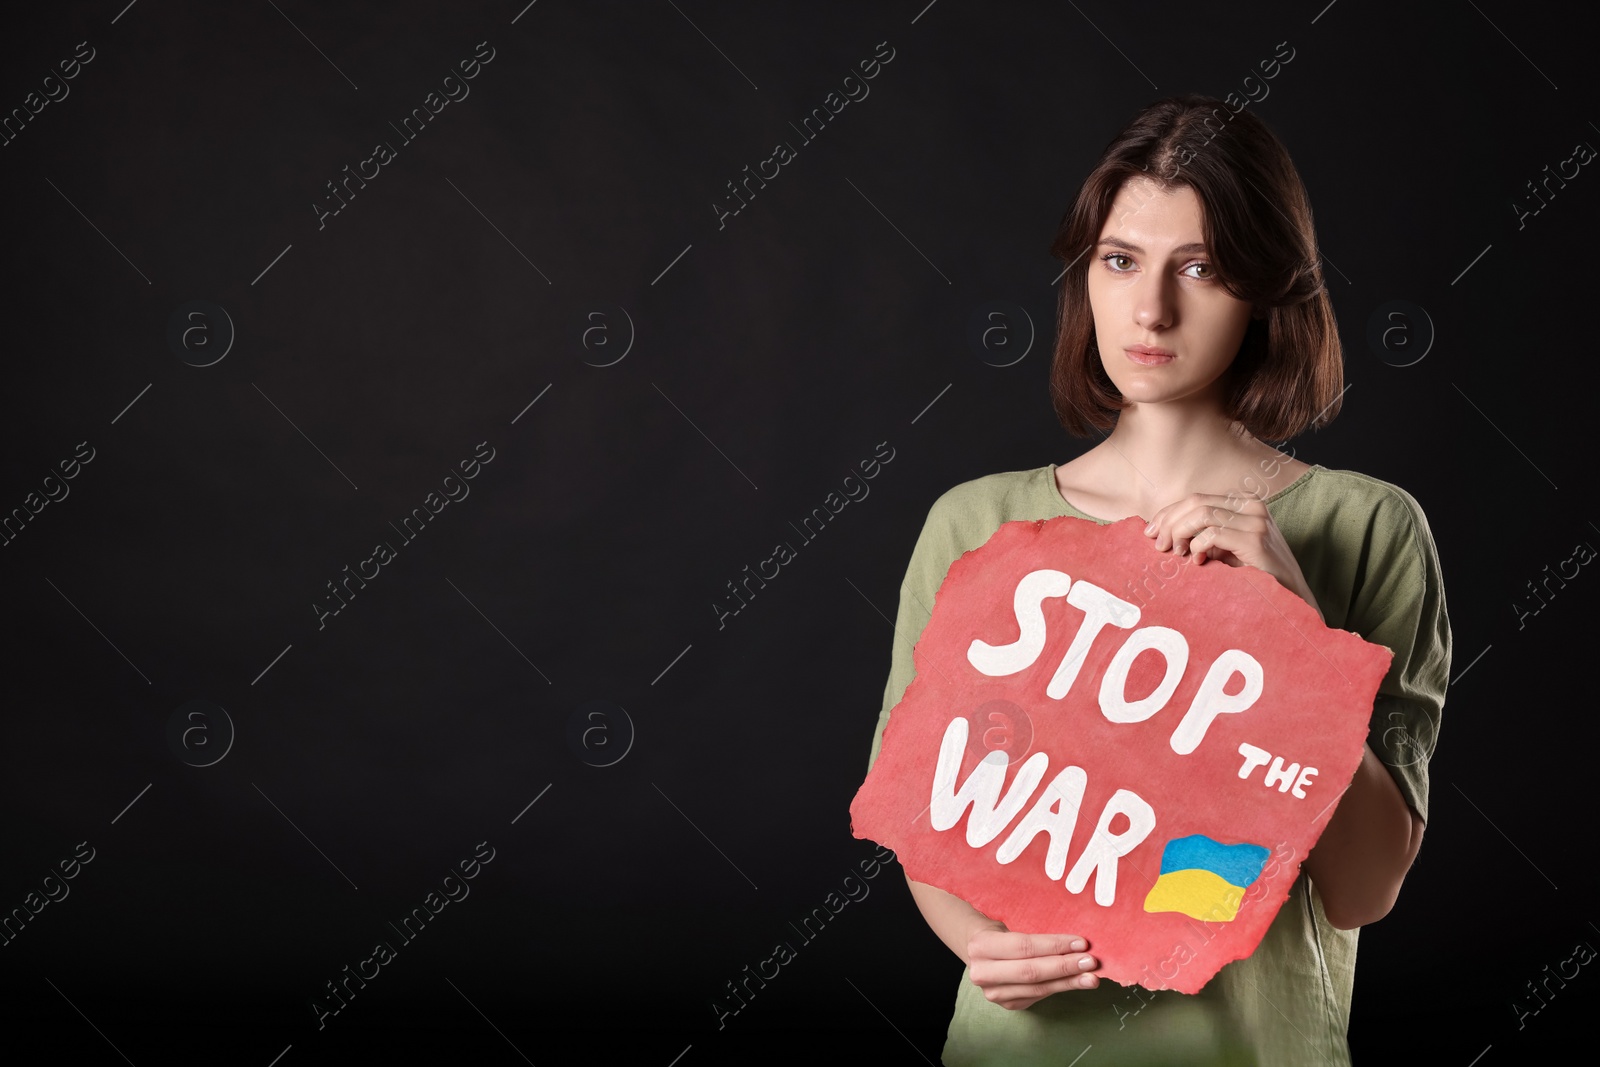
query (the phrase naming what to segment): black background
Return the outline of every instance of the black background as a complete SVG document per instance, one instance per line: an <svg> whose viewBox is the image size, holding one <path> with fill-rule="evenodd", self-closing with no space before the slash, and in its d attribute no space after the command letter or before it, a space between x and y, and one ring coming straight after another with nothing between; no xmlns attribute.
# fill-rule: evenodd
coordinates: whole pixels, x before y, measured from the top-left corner
<svg viewBox="0 0 1600 1067"><path fill-rule="evenodd" d="M1518 226L1525 184L1599 138L1586 39L1565 8L1497 3L1309 5L540 3L481 4L111 3L9 12L0 51L0 107L9 113L85 40L95 56L0 152L8 300L0 506L7 515L85 440L96 457L0 551L7 626L0 908L13 909L83 840L96 858L0 952L10 1035L77 1062L329 1063L439 1051L480 1062L756 1062L793 1055L936 1062L961 967L927 930L893 866L719 1030L711 1002L874 851L848 827L889 663L899 582L929 504L958 481L1068 459L1089 446L1055 424L1046 387L1059 264L1046 253L1056 225L1102 146L1141 106L1170 93L1236 91L1285 40L1295 53L1254 108L1286 143L1310 191L1352 386L1334 426L1292 442L1298 457L1402 484L1427 510L1444 568L1457 653L1423 851L1391 916L1363 932L1350 1040L1358 1062L1534 1063L1576 1033L1600 982L1587 967L1519 1029L1511 1003L1582 940L1600 946L1592 853L1592 624L1600 580L1584 570L1518 626L1525 585L1600 536L1591 492L1597 182L1586 168ZM496 850L470 889L321 1030L308 1004L483 840ZM721 630L712 604L883 441L895 452L871 486ZM225 759L197 769L167 744L168 720L193 698L224 707L237 733ZM238 334L220 362L196 368L167 342L176 310L195 299L224 307ZM496 456L412 544L389 529L486 440ZM495 56L412 144L390 130L485 40ZM790 129L882 43L894 58L810 144ZM383 539L399 556L320 630L311 604ZM1367 344L1368 320L1393 299L1419 305L1413 365ZM783 139L799 156L720 229L714 204ZM397 157L320 228L312 206L383 139ZM969 325L992 300L1015 307L1006 359L968 344ZM597 699L616 711L586 749L568 731Z"/></svg>

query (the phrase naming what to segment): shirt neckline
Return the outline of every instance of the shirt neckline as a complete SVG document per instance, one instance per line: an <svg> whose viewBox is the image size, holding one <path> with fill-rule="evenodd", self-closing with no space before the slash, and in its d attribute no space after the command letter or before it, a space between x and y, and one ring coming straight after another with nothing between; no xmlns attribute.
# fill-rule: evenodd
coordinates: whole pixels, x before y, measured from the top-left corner
<svg viewBox="0 0 1600 1067"><path fill-rule="evenodd" d="M1064 515L1086 519L1104 525L1109 524L1113 521L1090 515L1078 509L1063 497L1054 475L1059 464L1053 462L1042 468L1047 490L1056 507L1057 515ZM1278 500L1308 481L1313 474L1326 469L1321 464L1313 464L1292 482L1266 498L1264 503L1270 504Z"/></svg>

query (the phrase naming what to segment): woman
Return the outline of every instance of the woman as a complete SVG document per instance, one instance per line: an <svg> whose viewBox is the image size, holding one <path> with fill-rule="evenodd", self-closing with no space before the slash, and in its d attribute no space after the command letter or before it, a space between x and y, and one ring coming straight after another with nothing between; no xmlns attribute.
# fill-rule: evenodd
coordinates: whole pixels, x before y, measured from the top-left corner
<svg viewBox="0 0 1600 1067"><path fill-rule="evenodd" d="M1013 931L938 887L910 881L913 897L933 931L966 965L944 1053L945 1064L1066 1064L1092 1044L1092 1064L1349 1064L1346 1040L1358 928L1386 915L1420 846L1427 809L1427 769L1447 685L1451 641L1438 559L1425 516L1410 494L1379 479L1302 462L1265 443L1328 424L1341 407L1342 356L1304 188L1281 142L1250 112L1232 113L1222 101L1193 95L1160 101L1139 114L1109 145L1062 222L1051 252L1065 262L1051 390L1060 423L1076 436L1110 428L1100 443L1064 465L992 475L956 486L936 500L915 548L902 592L893 664L872 750L875 761L889 714L913 676L911 650L949 565L1008 521L1070 515L1103 523L1140 515L1154 551L1185 557L1184 564L1255 566L1310 603L1329 626L1353 631L1395 653L1374 705L1363 761L1308 858L1289 896L1254 954L1224 967L1196 996L1098 982L1093 944L1073 931Z"/></svg>

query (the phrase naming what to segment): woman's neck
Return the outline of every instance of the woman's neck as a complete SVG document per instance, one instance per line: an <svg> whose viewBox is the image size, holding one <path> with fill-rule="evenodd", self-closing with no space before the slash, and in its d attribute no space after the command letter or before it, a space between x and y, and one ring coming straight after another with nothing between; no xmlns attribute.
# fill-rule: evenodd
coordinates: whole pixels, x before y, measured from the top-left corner
<svg viewBox="0 0 1600 1067"><path fill-rule="evenodd" d="M1192 492L1224 494L1250 492L1260 486L1259 463L1277 451L1253 437L1210 405L1188 407L1169 403L1157 405L1135 405L1122 412L1110 436L1093 450L1103 453L1097 464L1102 491L1124 496L1135 512L1144 516ZM1258 472L1250 489L1241 484L1250 471Z"/></svg>

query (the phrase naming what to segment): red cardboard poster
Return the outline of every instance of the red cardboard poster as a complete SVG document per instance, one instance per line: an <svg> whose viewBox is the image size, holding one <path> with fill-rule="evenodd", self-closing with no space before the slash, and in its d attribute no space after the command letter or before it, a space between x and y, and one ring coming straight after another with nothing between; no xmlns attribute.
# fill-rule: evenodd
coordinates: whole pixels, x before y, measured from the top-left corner
<svg viewBox="0 0 1600 1067"><path fill-rule="evenodd" d="M850 806L854 834L890 846L910 877L953 893L1014 931L1075 933L1088 938L1102 976L1123 984L1196 993L1226 963L1249 955L1262 938L1361 760L1374 698L1392 657L1390 650L1324 624L1313 608L1261 570L1158 552L1135 517L1104 526L1074 517L1004 523L984 545L955 561L938 591L930 621L914 650L915 676L888 721L878 758Z"/></svg>

